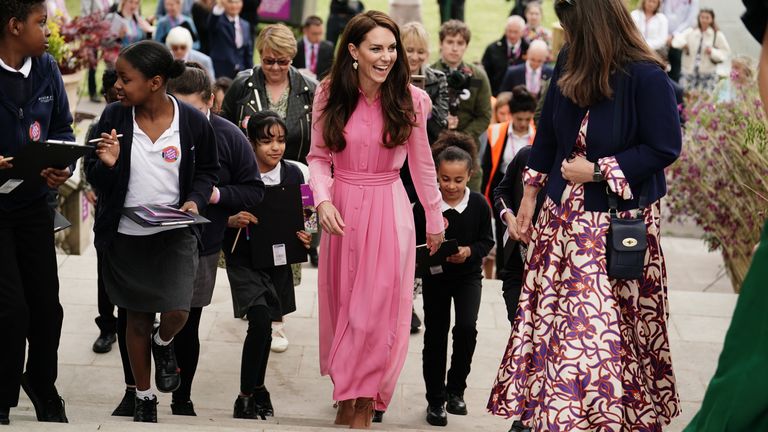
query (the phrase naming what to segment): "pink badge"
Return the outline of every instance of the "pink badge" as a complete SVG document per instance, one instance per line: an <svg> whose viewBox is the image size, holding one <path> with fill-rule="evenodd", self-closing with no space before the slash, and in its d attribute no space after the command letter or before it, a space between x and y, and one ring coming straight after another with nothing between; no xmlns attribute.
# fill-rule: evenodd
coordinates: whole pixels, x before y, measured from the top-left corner
<svg viewBox="0 0 768 432"><path fill-rule="evenodd" d="M164 148L162 152L162 156L165 161L169 163L172 163L177 161L179 156L179 150L177 147L173 146L169 146L165 148Z"/></svg>
<svg viewBox="0 0 768 432"><path fill-rule="evenodd" d="M30 125L29 130L29 135L31 140L34 141L39 141L41 136L41 126L39 122L35 121Z"/></svg>

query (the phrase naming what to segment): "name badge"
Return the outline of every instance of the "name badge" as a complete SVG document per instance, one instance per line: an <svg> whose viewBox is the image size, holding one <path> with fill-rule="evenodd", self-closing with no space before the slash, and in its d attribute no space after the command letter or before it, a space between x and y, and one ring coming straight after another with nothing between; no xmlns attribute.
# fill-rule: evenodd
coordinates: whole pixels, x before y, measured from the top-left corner
<svg viewBox="0 0 768 432"><path fill-rule="evenodd" d="M272 246L273 250L273 258L275 266L286 265L287 263L287 257L285 244L276 244Z"/></svg>
<svg viewBox="0 0 768 432"><path fill-rule="evenodd" d="M430 266L429 270L431 275L443 274L443 267L440 265L436 265L438 266Z"/></svg>
<svg viewBox="0 0 768 432"><path fill-rule="evenodd" d="M20 179L9 179L1 186L0 187L0 194L8 194L18 187L18 186L22 184L24 180Z"/></svg>

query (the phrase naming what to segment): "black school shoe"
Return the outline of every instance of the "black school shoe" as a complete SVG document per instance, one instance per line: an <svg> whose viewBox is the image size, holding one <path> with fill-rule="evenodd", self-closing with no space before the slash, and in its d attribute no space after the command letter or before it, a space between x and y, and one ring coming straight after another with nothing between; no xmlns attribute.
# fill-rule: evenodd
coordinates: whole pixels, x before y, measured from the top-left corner
<svg viewBox="0 0 768 432"><path fill-rule="evenodd" d="M112 346L116 341L116 335L113 333L101 333L98 337L93 344L92 348L93 352L101 354L111 352Z"/></svg>
<svg viewBox="0 0 768 432"><path fill-rule="evenodd" d="M270 395L266 388L264 388L254 391L253 397L258 415L260 415L262 418L266 417L270 417L274 416L274 411L270 397Z"/></svg>
<svg viewBox="0 0 768 432"><path fill-rule="evenodd" d="M258 419L260 418L264 420L266 418L263 416L259 416L255 401L253 396L238 396L235 401L234 406L233 417L243 419Z"/></svg>
<svg viewBox="0 0 768 432"><path fill-rule="evenodd" d="M0 425L9 425L10 421L9 418L9 414L10 408L8 408L2 407L4 408L0 408Z"/></svg>
<svg viewBox="0 0 768 432"><path fill-rule="evenodd" d="M173 341L166 346L161 346L154 342L154 336L160 331L156 328L152 333L152 339L151 348L155 364L155 377L157 390L164 393L169 393L177 390L180 385L180 370L178 366L175 354Z"/></svg>
<svg viewBox="0 0 768 432"><path fill-rule="evenodd" d="M376 410L374 410L374 414L372 418L372 422L375 423L382 423L383 419L384 411Z"/></svg>
<svg viewBox="0 0 768 432"><path fill-rule="evenodd" d="M465 401L463 400L463 396L455 394L448 393L446 399L447 399L446 406L446 411L451 414L456 415L468 415L467 407Z"/></svg>
<svg viewBox="0 0 768 432"><path fill-rule="evenodd" d="M46 398L39 395L32 387L29 374L25 372L22 376L21 383L23 389L33 404L36 414L37 420L41 422L50 422L69 423L66 416L64 400L59 395L54 386L53 394Z"/></svg>
<svg viewBox="0 0 768 432"><path fill-rule="evenodd" d="M115 408L111 414L111 416L116 416L133 417L135 412L136 400L136 393L134 389L126 389L123 397L118 406Z"/></svg>
<svg viewBox="0 0 768 432"><path fill-rule="evenodd" d="M410 334L415 334L419 333L422 323L415 311L415 309L412 309L412 316L411 321Z"/></svg>
<svg viewBox="0 0 768 432"><path fill-rule="evenodd" d="M172 401L171 406L171 410L173 415L186 416L196 416L196 413L194 409L194 406L191 400L185 401Z"/></svg>
<svg viewBox="0 0 768 432"><path fill-rule="evenodd" d="M148 399L135 397L135 410L133 416L133 422L142 422L157 423L157 406L158 402L156 396L153 395L152 399Z"/></svg>
<svg viewBox="0 0 768 432"><path fill-rule="evenodd" d="M520 421L514 421L512 426L509 431L510 432L531 432L531 429L527 427Z"/></svg>
<svg viewBox="0 0 768 432"><path fill-rule="evenodd" d="M430 425L435 426L447 426L447 415L443 404L438 405L428 405L426 412L426 420Z"/></svg>

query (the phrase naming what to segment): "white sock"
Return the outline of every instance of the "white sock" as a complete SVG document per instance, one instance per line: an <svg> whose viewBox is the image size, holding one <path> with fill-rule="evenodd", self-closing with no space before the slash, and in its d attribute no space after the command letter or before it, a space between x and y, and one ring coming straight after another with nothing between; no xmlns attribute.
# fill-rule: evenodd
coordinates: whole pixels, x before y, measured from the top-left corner
<svg viewBox="0 0 768 432"><path fill-rule="evenodd" d="M158 345L162 346L166 346L170 344L173 340L173 336L169 341L163 341L159 335L159 331L157 332L156 332L153 338L154 342Z"/></svg>
<svg viewBox="0 0 768 432"><path fill-rule="evenodd" d="M273 321L271 324L272 332L275 332L280 330L284 328L284 322L277 322Z"/></svg>
<svg viewBox="0 0 768 432"><path fill-rule="evenodd" d="M136 389L136 397L140 399L148 400L152 400L154 398L154 394L151 388L150 386L150 388L146 390L142 390Z"/></svg>

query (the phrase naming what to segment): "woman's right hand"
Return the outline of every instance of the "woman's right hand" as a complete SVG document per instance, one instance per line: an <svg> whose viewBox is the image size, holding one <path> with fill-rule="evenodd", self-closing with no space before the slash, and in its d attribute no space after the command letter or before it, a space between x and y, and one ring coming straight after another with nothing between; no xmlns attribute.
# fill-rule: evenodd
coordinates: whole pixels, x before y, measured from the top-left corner
<svg viewBox="0 0 768 432"><path fill-rule="evenodd" d="M329 201L324 201L317 206L318 219L321 226L327 233L338 235L344 235L343 229L345 228L345 224L340 214L333 204Z"/></svg>
<svg viewBox="0 0 768 432"><path fill-rule="evenodd" d="M519 235L519 240L527 244L530 240L532 229L531 223L536 203L536 194L530 195L526 193L521 201L518 213L517 214L517 227Z"/></svg>
<svg viewBox="0 0 768 432"><path fill-rule="evenodd" d="M96 154L105 166L112 168L116 163L119 157L120 151L120 145L117 136L116 130L112 128L111 134L103 133L101 135L101 141L98 142L96 148Z"/></svg>
<svg viewBox="0 0 768 432"><path fill-rule="evenodd" d="M509 236L511 240L516 241L520 241L520 234L516 215L510 211L504 212L504 219L507 226L507 231Z"/></svg>
<svg viewBox="0 0 768 432"><path fill-rule="evenodd" d="M241 211L235 215L228 217L228 227L233 228L244 228L251 224L258 224L258 219L252 214L246 211Z"/></svg>

